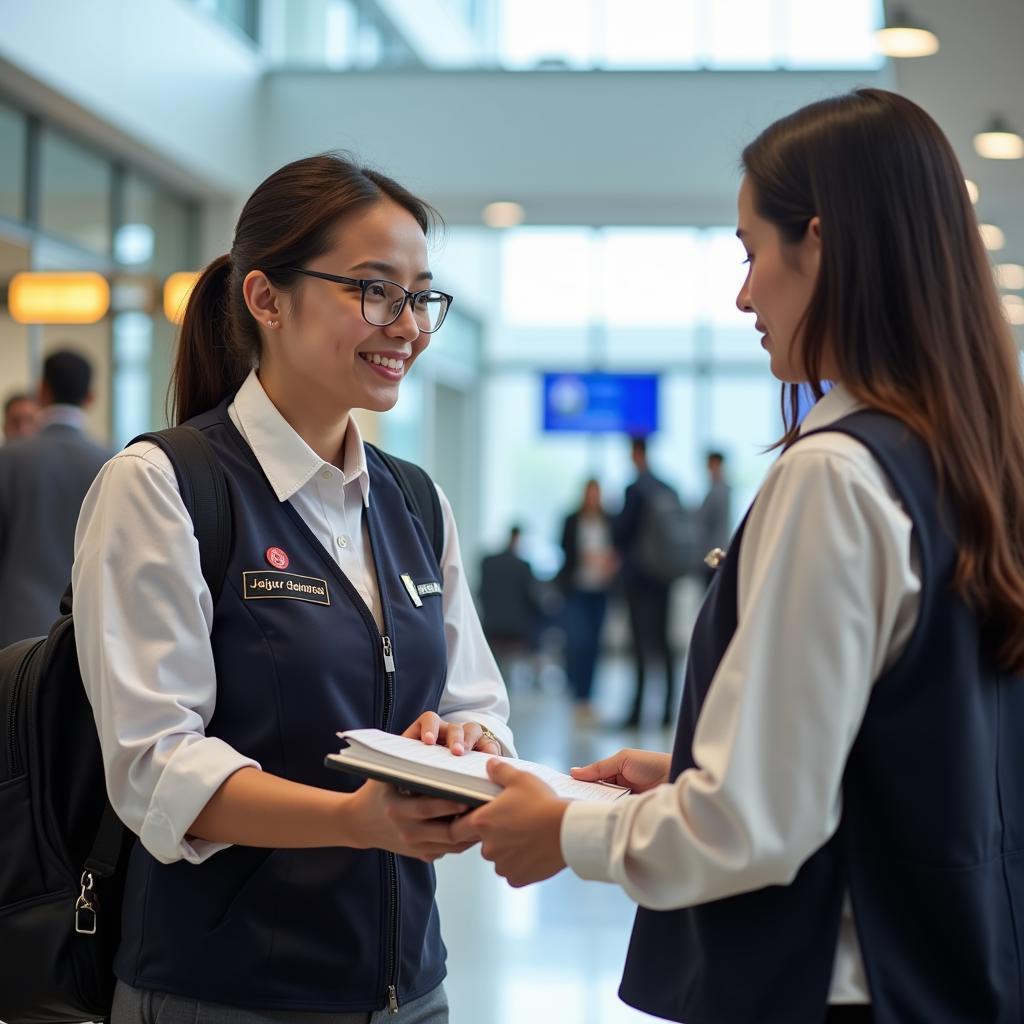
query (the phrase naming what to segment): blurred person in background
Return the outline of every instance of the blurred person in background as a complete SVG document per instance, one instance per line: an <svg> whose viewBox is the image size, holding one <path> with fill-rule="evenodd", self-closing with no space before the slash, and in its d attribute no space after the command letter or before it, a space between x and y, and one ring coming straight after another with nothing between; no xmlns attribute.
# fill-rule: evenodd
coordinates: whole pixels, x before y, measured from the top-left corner
<svg viewBox="0 0 1024 1024"><path fill-rule="evenodd" d="M8 442L33 436L37 432L38 426L37 421L39 406L37 398L29 393L17 392L8 396L4 404L3 431L4 441Z"/></svg>
<svg viewBox="0 0 1024 1024"><path fill-rule="evenodd" d="M725 457L722 452L712 451L707 454L706 463L709 482L709 488L703 501L695 513L699 552L702 558L717 549L724 552L727 547L731 530L731 488L725 476ZM705 583L710 584L715 570L706 565L702 565Z"/></svg>
<svg viewBox="0 0 1024 1024"><path fill-rule="evenodd" d="M613 544L610 518L603 507L600 486L597 480L591 478L585 484L580 507L565 518L561 540L565 560L556 580L565 595L566 672L574 703L574 710L579 724L589 724L595 720L591 697L609 591L620 562Z"/></svg>
<svg viewBox="0 0 1024 1024"><path fill-rule="evenodd" d="M37 433L0 449L0 645L46 633L59 614L60 599L70 582L74 551L75 526L85 494L110 452L87 436L85 408L92 402L92 367L82 355L69 349L51 353L43 363Z"/></svg>
<svg viewBox="0 0 1024 1024"><path fill-rule="evenodd" d="M538 582L529 563L518 553L522 534L520 525L510 527L507 545L499 552L484 557L481 562L479 596L481 617L484 633L501 670L503 678L508 681L517 664L531 660L537 648L538 634L544 614Z"/></svg>
<svg viewBox="0 0 1024 1024"><path fill-rule="evenodd" d="M669 637L669 616L671 583L656 574L656 560L659 553L667 557L664 547L669 542L660 532L661 517L655 513L666 505L678 505L678 499L673 488L653 473L649 467L646 438L636 437L630 441L631 459L638 475L626 489L622 511L611 520L613 540L621 558L620 581L628 611L635 669L635 684L629 712L621 727L634 728L641 724L646 685L651 667L662 667L664 675L663 725L670 725L673 711L674 658Z"/></svg>
<svg viewBox="0 0 1024 1024"><path fill-rule="evenodd" d="M673 754L627 749L572 773L577 779L617 781L634 792L609 804L559 801L541 781L494 758L488 771L505 792L452 824L453 839L482 838L484 856L517 886L550 876L569 864L583 878L616 882L639 904L620 991L628 1004L673 1021L880 1024L1010 1024L1021 1020L1024 968L1020 924L1024 898L1024 483L1024 394L1018 360L956 154L934 119L904 96L878 89L862 89L804 107L768 127L744 151L737 228L749 265L736 304L749 314L788 402L781 454L771 467L712 582L693 632ZM818 400L800 423L797 386L807 381Z"/></svg>

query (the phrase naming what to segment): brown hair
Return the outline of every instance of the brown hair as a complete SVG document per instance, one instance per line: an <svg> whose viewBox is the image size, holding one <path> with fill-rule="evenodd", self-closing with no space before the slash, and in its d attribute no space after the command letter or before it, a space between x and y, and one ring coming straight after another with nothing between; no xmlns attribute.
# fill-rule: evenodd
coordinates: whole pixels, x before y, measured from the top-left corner
<svg viewBox="0 0 1024 1024"><path fill-rule="evenodd" d="M302 265L329 250L339 218L364 205L388 198L411 213L426 235L432 222L439 220L433 209L391 179L375 171L359 167L339 153L326 153L289 163L258 185L240 213L231 252L212 261L203 271L191 293L184 315L169 393L173 422L180 423L212 408L238 388L259 357L261 345L259 327L245 305L242 286L247 273L258 268L279 288L294 286L297 275L285 268Z"/></svg>
<svg viewBox="0 0 1024 1024"><path fill-rule="evenodd" d="M800 328L803 369L817 399L826 339L842 382L858 401L897 417L926 441L955 521L959 550L953 585L975 608L995 639L997 660L1007 670L1024 671L1024 397L1016 347L1004 316L957 158L941 130L927 113L904 97L879 89L863 89L805 107L771 125L743 151L742 160L759 214L776 225L785 243L799 242L814 215L821 221L821 261L817 280ZM797 386L782 389L786 432L778 444L788 446L797 436Z"/></svg>

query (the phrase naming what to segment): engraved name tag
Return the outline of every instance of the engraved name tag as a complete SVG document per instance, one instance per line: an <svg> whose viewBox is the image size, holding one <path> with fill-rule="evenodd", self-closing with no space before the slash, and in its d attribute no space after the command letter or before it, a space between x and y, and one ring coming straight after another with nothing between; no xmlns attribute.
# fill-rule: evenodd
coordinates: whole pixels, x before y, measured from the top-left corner
<svg viewBox="0 0 1024 1024"><path fill-rule="evenodd" d="M307 576L275 571L244 571L243 576L243 595L246 600L273 598L287 598L325 605L330 605L330 599L326 580Z"/></svg>

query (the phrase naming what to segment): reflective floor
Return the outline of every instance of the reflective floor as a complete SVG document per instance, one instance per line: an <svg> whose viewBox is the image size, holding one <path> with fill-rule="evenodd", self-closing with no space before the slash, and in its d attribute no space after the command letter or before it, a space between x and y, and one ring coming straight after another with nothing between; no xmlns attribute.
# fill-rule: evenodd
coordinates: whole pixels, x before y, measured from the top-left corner
<svg viewBox="0 0 1024 1024"><path fill-rule="evenodd" d="M617 993L635 907L617 886L583 882L567 870L545 883L520 890L512 890L474 850L438 862L439 897L444 935L449 953L448 991L452 1024L518 1024L558 1020L559 1024L614 1024L653 1020L619 1001ZM557 673L549 669L538 688L521 680L512 686L512 722L520 756L561 768L588 763L628 745L668 750L672 735L660 729L621 731L602 724L584 727L575 723L568 699L558 691ZM619 721L627 711L631 678L627 662L618 660L601 665L595 695L597 714L606 721ZM649 695L650 721L657 721L661 696L656 690Z"/></svg>

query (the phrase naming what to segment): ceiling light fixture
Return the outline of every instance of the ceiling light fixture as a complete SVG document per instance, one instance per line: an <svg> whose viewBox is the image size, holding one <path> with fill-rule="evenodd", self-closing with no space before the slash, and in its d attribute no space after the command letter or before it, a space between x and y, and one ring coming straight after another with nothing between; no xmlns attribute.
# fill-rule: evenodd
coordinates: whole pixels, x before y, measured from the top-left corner
<svg viewBox="0 0 1024 1024"><path fill-rule="evenodd" d="M163 290L163 308L166 319L172 323L178 324L182 322L189 297L193 288L199 277L199 273L183 271L173 273L165 280Z"/></svg>
<svg viewBox="0 0 1024 1024"><path fill-rule="evenodd" d="M995 274L998 287L1011 291L1024 290L1024 266L1012 263L1005 263L995 266Z"/></svg>
<svg viewBox="0 0 1024 1024"><path fill-rule="evenodd" d="M490 203L483 208L482 215L484 223L493 228L504 228L515 227L522 223L525 217L525 210L521 204L508 201L499 201Z"/></svg>
<svg viewBox="0 0 1024 1024"><path fill-rule="evenodd" d="M887 20L886 25L875 33L875 41L881 53L889 58L912 58L928 56L937 52L939 48L939 40L935 34L919 24L915 24L906 11L897 8Z"/></svg>
<svg viewBox="0 0 1024 1024"><path fill-rule="evenodd" d="M90 272L63 273L51 272L23 272L14 275L10 282L8 292L8 305L11 316L16 322L24 324L90 324L98 322L105 316L110 305L110 289L107 280L98 273Z"/></svg>
<svg viewBox="0 0 1024 1024"><path fill-rule="evenodd" d="M1007 320L1014 326L1024 325L1024 298L1014 295L1006 295L1002 297L1002 304Z"/></svg>
<svg viewBox="0 0 1024 1024"><path fill-rule="evenodd" d="M998 226L989 224L979 224L979 230L985 248L990 251L996 251L1002 249L1005 244L1005 234Z"/></svg>
<svg viewBox="0 0 1024 1024"><path fill-rule="evenodd" d="M988 159L1007 160L1024 158L1024 138L1012 129L1003 118L997 116L992 118L988 126L974 137L974 148L979 155Z"/></svg>
<svg viewBox="0 0 1024 1024"><path fill-rule="evenodd" d="M965 179L965 186L969 197L972 204L977 204L979 197L979 190L977 184L973 181L969 179Z"/></svg>

